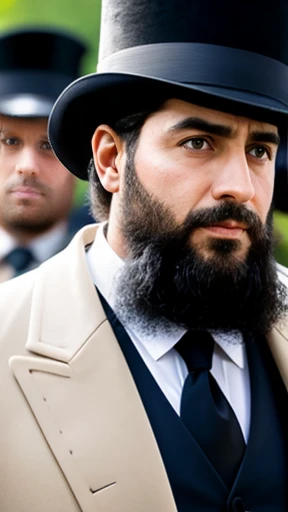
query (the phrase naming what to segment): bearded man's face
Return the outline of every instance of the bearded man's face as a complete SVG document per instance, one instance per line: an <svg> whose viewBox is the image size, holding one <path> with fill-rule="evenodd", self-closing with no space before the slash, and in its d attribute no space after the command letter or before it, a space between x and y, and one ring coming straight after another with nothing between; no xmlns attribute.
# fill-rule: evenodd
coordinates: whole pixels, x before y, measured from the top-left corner
<svg viewBox="0 0 288 512"><path fill-rule="evenodd" d="M133 154L128 152L121 195L120 227L128 249L127 260L118 284L116 309L120 318L139 324L146 330L168 321L192 329L205 328L229 330L233 329L266 332L285 310L283 292L278 282L273 257L271 203L278 138L277 128L272 125L200 107L178 100L168 100L162 109L148 118L141 131L138 146Z"/></svg>

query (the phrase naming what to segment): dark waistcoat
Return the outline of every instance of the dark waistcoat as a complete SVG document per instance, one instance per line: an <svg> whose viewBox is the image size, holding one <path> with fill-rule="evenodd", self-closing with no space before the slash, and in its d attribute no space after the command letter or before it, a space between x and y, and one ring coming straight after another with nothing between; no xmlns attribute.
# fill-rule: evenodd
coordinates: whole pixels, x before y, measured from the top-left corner
<svg viewBox="0 0 288 512"><path fill-rule="evenodd" d="M288 458L287 453L288 423L286 419L288 400L287 393L266 343L264 339L247 343L247 351L250 374L251 390L251 419L250 432L245 456L232 489L228 489L168 401L148 369L125 330L103 298L101 297L104 308L128 364L153 430L171 486L178 512L288 512Z"/></svg>

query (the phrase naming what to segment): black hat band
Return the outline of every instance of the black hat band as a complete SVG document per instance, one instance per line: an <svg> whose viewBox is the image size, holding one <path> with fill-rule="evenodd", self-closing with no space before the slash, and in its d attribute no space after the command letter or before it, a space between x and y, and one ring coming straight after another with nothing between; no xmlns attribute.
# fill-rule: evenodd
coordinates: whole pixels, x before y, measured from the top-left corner
<svg viewBox="0 0 288 512"><path fill-rule="evenodd" d="M274 59L255 53L229 47L198 43L178 43L159 43L133 47L122 50L102 59L98 64L97 73L125 73L139 75L161 80L166 80L179 83L198 84L216 87L222 87L254 93L269 97L288 105L288 66Z"/></svg>

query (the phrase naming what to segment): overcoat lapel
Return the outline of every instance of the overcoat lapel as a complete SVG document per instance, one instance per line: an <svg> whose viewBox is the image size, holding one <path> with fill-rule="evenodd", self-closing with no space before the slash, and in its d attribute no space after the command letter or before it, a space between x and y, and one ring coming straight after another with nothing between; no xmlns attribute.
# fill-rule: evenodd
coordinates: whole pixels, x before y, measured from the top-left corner
<svg viewBox="0 0 288 512"><path fill-rule="evenodd" d="M286 317L275 326L267 336L268 343L282 378L288 392L288 314ZM286 289L286 292L288 292L288 269L277 262L278 277Z"/></svg>
<svg viewBox="0 0 288 512"><path fill-rule="evenodd" d="M282 378L288 392L288 319L285 321L281 322L273 328L267 337L270 348Z"/></svg>
<svg viewBox="0 0 288 512"><path fill-rule="evenodd" d="M32 410L47 441L83 512L121 510L128 512L155 510L162 512L176 512L176 507L162 460L152 430L128 367L100 303L86 265L84 246L93 242L96 226L89 226L81 230L66 249L45 263L38 269L32 299L31 320L26 347L32 356L13 356L10 360L10 366ZM278 325L269 333L268 341L285 383L288 389L288 327L284 323Z"/></svg>
<svg viewBox="0 0 288 512"><path fill-rule="evenodd" d="M176 507L161 457L147 417L129 370L97 295L86 266L84 246L92 241L95 235L95 225L80 231L65 251L48 261L39 268L33 293L31 321L26 348L30 351L31 356L13 356L10 361L11 368L38 422L40 427L83 512L121 510L128 512L154 510L166 512L176 512Z"/></svg>

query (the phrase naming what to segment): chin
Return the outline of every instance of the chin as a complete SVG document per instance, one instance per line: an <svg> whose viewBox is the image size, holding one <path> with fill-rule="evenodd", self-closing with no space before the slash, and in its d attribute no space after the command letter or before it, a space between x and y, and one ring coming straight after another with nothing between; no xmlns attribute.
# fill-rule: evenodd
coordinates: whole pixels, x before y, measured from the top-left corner
<svg viewBox="0 0 288 512"><path fill-rule="evenodd" d="M21 215L15 216L6 221L6 225L8 229L15 231L22 231L40 233L47 230L53 223L52 219L45 218L37 213L33 212L33 215Z"/></svg>
<svg viewBox="0 0 288 512"><path fill-rule="evenodd" d="M249 252L249 248L243 248L243 247L235 249L229 248L223 244L221 248L223 250L208 249L196 250L200 262L202 258L203 265L208 265L211 271L215 272L220 275L225 276L232 275L235 271L239 271L240 268L242 272L247 262Z"/></svg>
<svg viewBox="0 0 288 512"><path fill-rule="evenodd" d="M238 239L224 238L209 238L205 243L203 249L203 255L209 257L230 258L228 257L240 259L244 261L249 251L250 244L244 243Z"/></svg>

